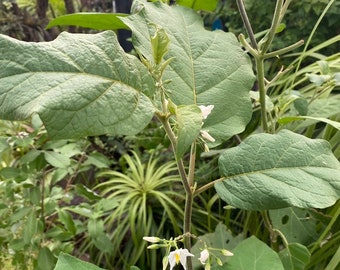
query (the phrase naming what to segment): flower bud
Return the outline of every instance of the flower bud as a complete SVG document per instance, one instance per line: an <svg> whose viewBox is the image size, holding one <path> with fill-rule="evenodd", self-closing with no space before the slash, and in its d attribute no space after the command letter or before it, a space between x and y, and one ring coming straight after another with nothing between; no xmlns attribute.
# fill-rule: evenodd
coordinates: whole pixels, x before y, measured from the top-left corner
<svg viewBox="0 0 340 270"><path fill-rule="evenodd" d="M143 237L143 239L144 240L151 243L156 243L160 242L161 239L157 237L152 237L154 236L150 237L147 236Z"/></svg>
<svg viewBox="0 0 340 270"><path fill-rule="evenodd" d="M224 256L232 256L235 255L231 252L225 249L222 249L221 251Z"/></svg>

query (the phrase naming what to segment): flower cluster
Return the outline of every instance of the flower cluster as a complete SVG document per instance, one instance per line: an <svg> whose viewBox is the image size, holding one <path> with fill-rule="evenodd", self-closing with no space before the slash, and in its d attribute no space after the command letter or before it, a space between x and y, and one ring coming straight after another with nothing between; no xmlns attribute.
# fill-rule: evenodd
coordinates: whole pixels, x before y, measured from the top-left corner
<svg viewBox="0 0 340 270"><path fill-rule="evenodd" d="M170 266L170 270L172 270L177 265L181 264L184 270L188 269L187 268L187 257L194 257L194 254L190 253L188 249L178 248L176 242L177 240L172 240L161 239L157 237L143 237L144 240L153 244L147 247L150 249L153 249L161 247L167 247L167 253L163 260L163 270L165 270L169 264ZM233 253L227 250L223 249L218 249L205 247L200 253L199 261L203 265L205 270L211 270L211 264L214 260L218 265L222 265L222 260L215 255L210 251L217 250L221 254L225 256L233 256ZM172 247L176 249L170 252Z"/></svg>

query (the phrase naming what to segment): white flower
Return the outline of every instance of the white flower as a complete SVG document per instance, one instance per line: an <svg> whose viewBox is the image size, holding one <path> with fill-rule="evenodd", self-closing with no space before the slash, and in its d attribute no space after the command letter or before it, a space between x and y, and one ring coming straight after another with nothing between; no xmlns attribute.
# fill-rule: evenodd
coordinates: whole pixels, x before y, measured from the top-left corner
<svg viewBox="0 0 340 270"><path fill-rule="evenodd" d="M144 240L151 243L158 243L161 239L157 237L149 237L145 236L144 238L143 236L143 240Z"/></svg>
<svg viewBox="0 0 340 270"><path fill-rule="evenodd" d="M213 109L214 107L214 105L207 105L209 106L200 105L199 107L201 110L203 119L206 119Z"/></svg>
<svg viewBox="0 0 340 270"><path fill-rule="evenodd" d="M200 133L203 138L211 142L215 142L215 140L208 132L210 131L201 130Z"/></svg>
<svg viewBox="0 0 340 270"><path fill-rule="evenodd" d="M208 259L209 257L209 251L206 249L204 249L204 250L200 252L200 256L199 261L204 265Z"/></svg>
<svg viewBox="0 0 340 270"><path fill-rule="evenodd" d="M188 256L193 257L194 255L190 253L187 249L185 249L179 248L181 249L177 249L171 252L170 253L168 257L170 265L170 270L172 270L176 264L177 266L180 262L184 269L185 270L186 270L186 261Z"/></svg>

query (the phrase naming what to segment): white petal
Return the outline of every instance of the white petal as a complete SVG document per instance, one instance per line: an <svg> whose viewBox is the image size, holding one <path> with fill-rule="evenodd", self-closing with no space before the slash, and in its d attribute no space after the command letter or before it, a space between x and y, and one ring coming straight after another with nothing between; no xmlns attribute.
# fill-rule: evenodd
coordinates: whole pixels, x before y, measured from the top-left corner
<svg viewBox="0 0 340 270"><path fill-rule="evenodd" d="M187 257L193 257L194 255L190 253L187 249L182 249L182 248L178 250L179 252L180 258L180 262L182 265L184 269L185 270L186 270L186 265Z"/></svg>
<svg viewBox="0 0 340 270"><path fill-rule="evenodd" d="M203 264L205 264L207 260L209 257L209 251L206 249L204 249L204 250L200 252L200 256L199 261Z"/></svg>
<svg viewBox="0 0 340 270"><path fill-rule="evenodd" d="M207 105L209 106L200 105L199 107L201 110L203 119L206 119L213 109L214 107L214 105Z"/></svg>

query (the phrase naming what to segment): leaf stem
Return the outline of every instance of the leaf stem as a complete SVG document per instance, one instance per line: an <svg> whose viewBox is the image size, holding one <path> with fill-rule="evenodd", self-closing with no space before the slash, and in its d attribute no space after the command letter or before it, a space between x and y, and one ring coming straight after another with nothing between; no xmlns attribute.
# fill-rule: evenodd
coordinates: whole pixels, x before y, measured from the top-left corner
<svg viewBox="0 0 340 270"><path fill-rule="evenodd" d="M304 44L304 41L302 40L299 41L289 46L272 52L268 53L267 52L264 56L263 55L264 59L275 57L284 54L301 46Z"/></svg>
<svg viewBox="0 0 340 270"><path fill-rule="evenodd" d="M196 142L193 142L191 146L190 155L189 167L188 176L188 182L190 187L192 187L194 184L195 167L196 155Z"/></svg>
<svg viewBox="0 0 340 270"><path fill-rule="evenodd" d="M223 178L220 178L208 183L201 187L196 189L194 193L195 196L201 193L210 188L215 184L224 180L225 180L225 177L221 177Z"/></svg>
<svg viewBox="0 0 340 270"><path fill-rule="evenodd" d="M264 38L259 42L263 44L263 46L259 45L262 56L263 55L267 52L273 40L279 24L281 20L283 18L282 9L284 0L277 0L273 17L272 23L268 33L266 34Z"/></svg>

